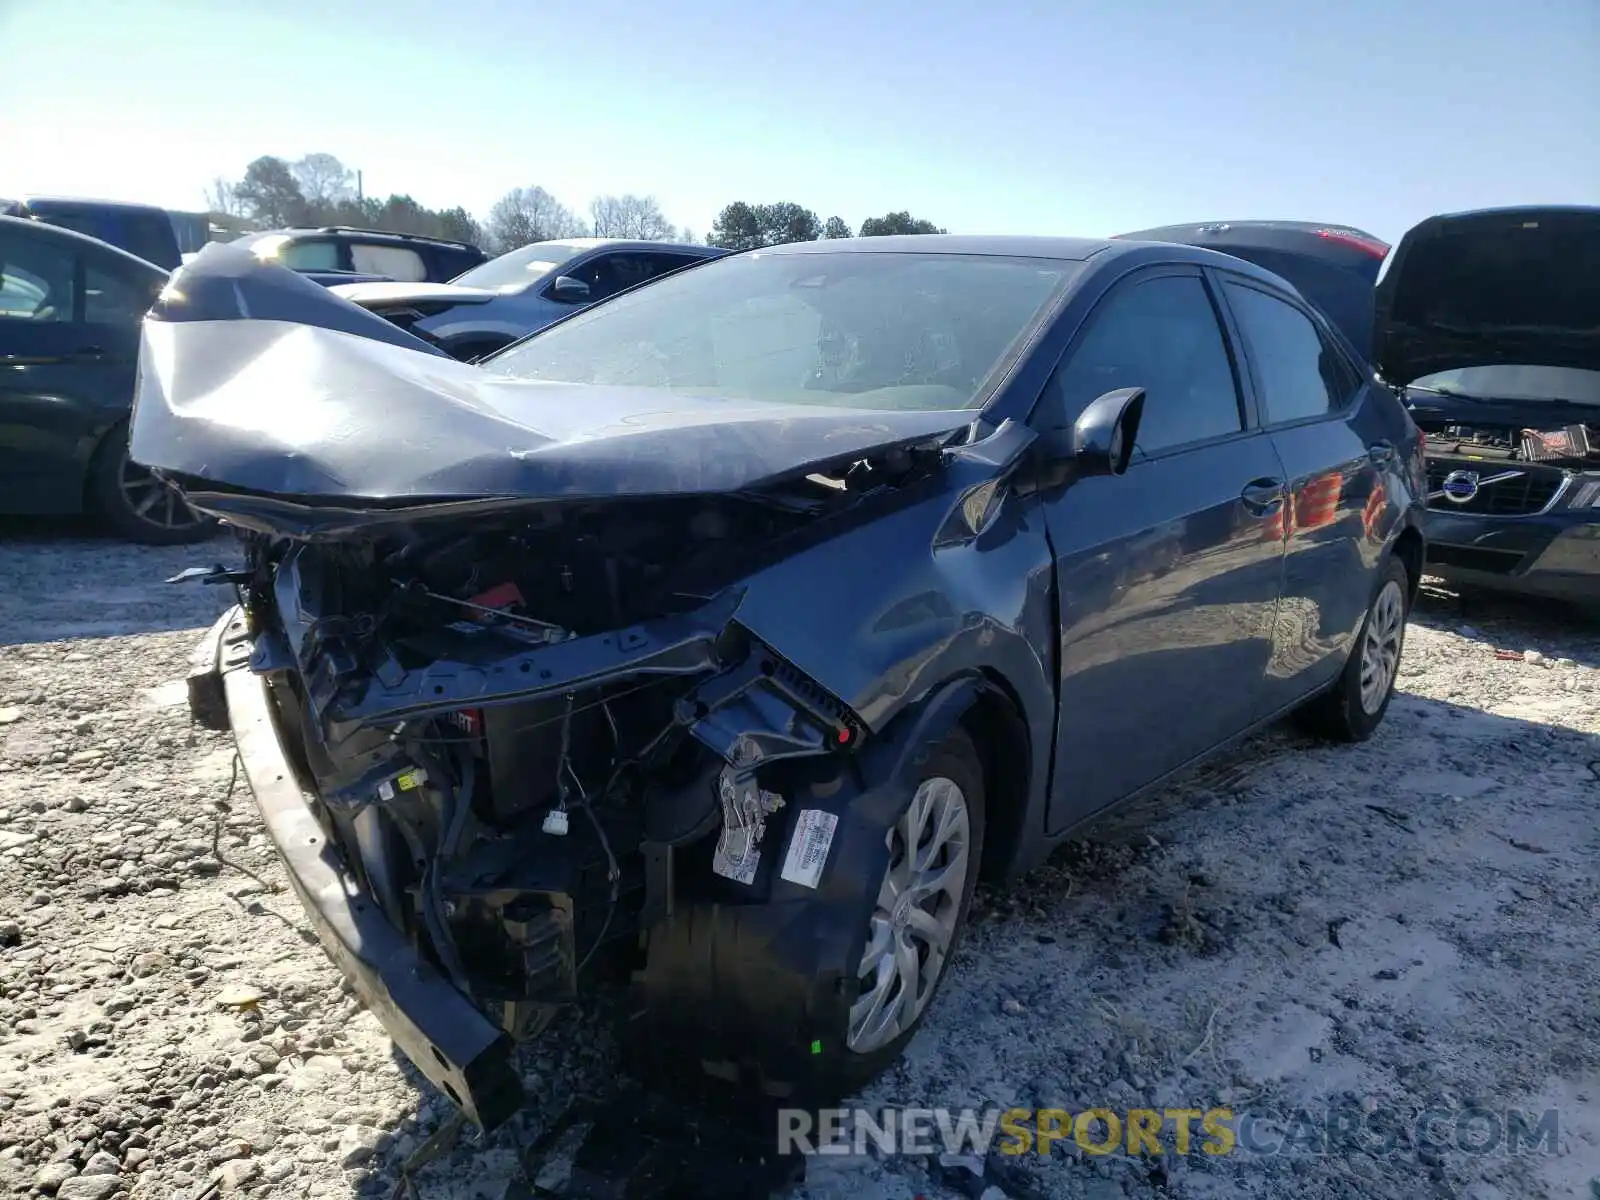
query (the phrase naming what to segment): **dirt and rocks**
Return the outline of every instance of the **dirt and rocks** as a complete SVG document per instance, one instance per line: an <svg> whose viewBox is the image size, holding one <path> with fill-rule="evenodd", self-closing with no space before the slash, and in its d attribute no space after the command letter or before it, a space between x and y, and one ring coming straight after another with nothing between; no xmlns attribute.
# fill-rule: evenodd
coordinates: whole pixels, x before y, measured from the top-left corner
<svg viewBox="0 0 1600 1200"><path fill-rule="evenodd" d="M1195 1109L1284 1116L1361 1105L1408 1123L1425 1110L1558 1113L1557 1153L1476 1154L1458 1147L1447 1119L1444 1144L1317 1150L1305 1135L1274 1154L1200 1149L1143 1156L1088 1154L1068 1138L1049 1155L814 1157L802 1197L931 1197L1464 1197L1491 1200L1600 1195L1600 735L1600 631L1555 614L1429 595L1415 614L1398 696L1379 735L1355 749L1308 744L1291 730L1271 730L1202 775L1107 822L1014 888L982 892L970 935L927 1025L903 1061L861 1099L866 1107ZM153 551L96 539L25 537L0 543L0 1194L114 1197L389 1195L400 1163L451 1111L396 1054L317 948L268 848L225 738L190 726L182 678L192 642L228 599L214 590L159 582L183 566L229 557L229 544ZM534 1104L484 1145L470 1139L416 1177L419 1195L460 1200L529 1196L521 1153L571 1096L605 1087L617 1069L603 1004L565 1017L521 1058Z"/></svg>

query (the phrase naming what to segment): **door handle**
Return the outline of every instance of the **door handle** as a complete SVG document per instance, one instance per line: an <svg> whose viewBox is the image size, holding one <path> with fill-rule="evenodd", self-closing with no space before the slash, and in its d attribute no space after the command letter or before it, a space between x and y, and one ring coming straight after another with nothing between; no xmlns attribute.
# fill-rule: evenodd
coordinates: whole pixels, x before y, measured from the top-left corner
<svg viewBox="0 0 1600 1200"><path fill-rule="evenodd" d="M76 348L69 356L76 359L94 359L103 358L106 352L102 346L96 345L87 345Z"/></svg>
<svg viewBox="0 0 1600 1200"><path fill-rule="evenodd" d="M1283 502L1284 490L1284 481L1277 479L1264 477L1252 481L1245 486L1241 493L1241 501L1247 510L1256 515L1267 515L1277 510Z"/></svg>
<svg viewBox="0 0 1600 1200"><path fill-rule="evenodd" d="M1396 449L1393 443L1386 440L1381 440L1368 446L1368 455L1371 462L1376 466L1385 467L1393 463L1396 457Z"/></svg>

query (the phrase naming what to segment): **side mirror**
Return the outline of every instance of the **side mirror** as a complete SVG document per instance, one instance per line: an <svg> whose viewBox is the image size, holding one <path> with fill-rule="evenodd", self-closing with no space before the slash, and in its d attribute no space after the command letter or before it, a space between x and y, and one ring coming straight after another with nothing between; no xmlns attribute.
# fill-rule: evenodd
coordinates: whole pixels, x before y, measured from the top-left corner
<svg viewBox="0 0 1600 1200"><path fill-rule="evenodd" d="M567 302L579 302L589 299L591 292L589 285L583 281L570 276L557 276L552 285L551 295L555 300Z"/></svg>
<svg viewBox="0 0 1600 1200"><path fill-rule="evenodd" d="M1071 433L1071 452L1080 476L1101 475L1121 475L1127 470L1136 441L1145 397L1145 389L1134 387L1107 392L1090 403L1075 421Z"/></svg>

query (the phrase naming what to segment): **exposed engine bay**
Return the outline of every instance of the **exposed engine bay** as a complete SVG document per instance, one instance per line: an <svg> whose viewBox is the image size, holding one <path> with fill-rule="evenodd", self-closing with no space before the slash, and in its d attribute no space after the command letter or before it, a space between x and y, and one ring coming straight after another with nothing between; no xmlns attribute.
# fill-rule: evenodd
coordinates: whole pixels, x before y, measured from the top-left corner
<svg viewBox="0 0 1600 1200"><path fill-rule="evenodd" d="M1427 432L1427 452L1430 457L1461 457L1499 461L1534 462L1579 468L1600 464L1600 427L1573 425L1556 430L1451 424Z"/></svg>
<svg viewBox="0 0 1600 1200"><path fill-rule="evenodd" d="M862 741L862 729L847 710L731 621L738 581L760 561L859 501L860 481L814 477L779 494L522 509L472 522L425 522L322 543L246 533L248 568L235 576L256 629L251 669L268 679L283 729L349 867L390 919L450 981L518 1038L534 1034L575 991L586 967L625 962L649 922L675 902L736 903L763 896L779 853L761 846L798 778Z"/></svg>

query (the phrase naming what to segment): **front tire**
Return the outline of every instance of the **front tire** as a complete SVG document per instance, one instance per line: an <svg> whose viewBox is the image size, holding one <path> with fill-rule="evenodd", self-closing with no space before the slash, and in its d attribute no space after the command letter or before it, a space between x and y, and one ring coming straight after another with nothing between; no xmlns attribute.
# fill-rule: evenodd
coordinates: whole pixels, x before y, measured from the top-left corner
<svg viewBox="0 0 1600 1200"><path fill-rule="evenodd" d="M1409 613L1410 580L1403 563L1392 557L1386 564L1345 667L1332 687L1307 705L1300 714L1301 723L1310 731L1339 742L1353 743L1367 740L1382 722L1391 700L1403 649L1406 624Z"/></svg>
<svg viewBox="0 0 1600 1200"><path fill-rule="evenodd" d="M979 873L985 826L986 800L980 758L968 734L959 727L926 754L910 803L886 835L890 856L873 911L858 944L855 990L845 1025L831 1042L837 1049L829 1066L834 1079L823 1089L836 1095L858 1092L896 1060L923 1023L961 939Z"/></svg>
<svg viewBox="0 0 1600 1200"><path fill-rule="evenodd" d="M93 505L112 528L133 542L150 545L179 545L205 540L215 532L215 522L194 511L178 492L130 459L127 428L124 423L111 430L100 445L90 470L90 492Z"/></svg>

